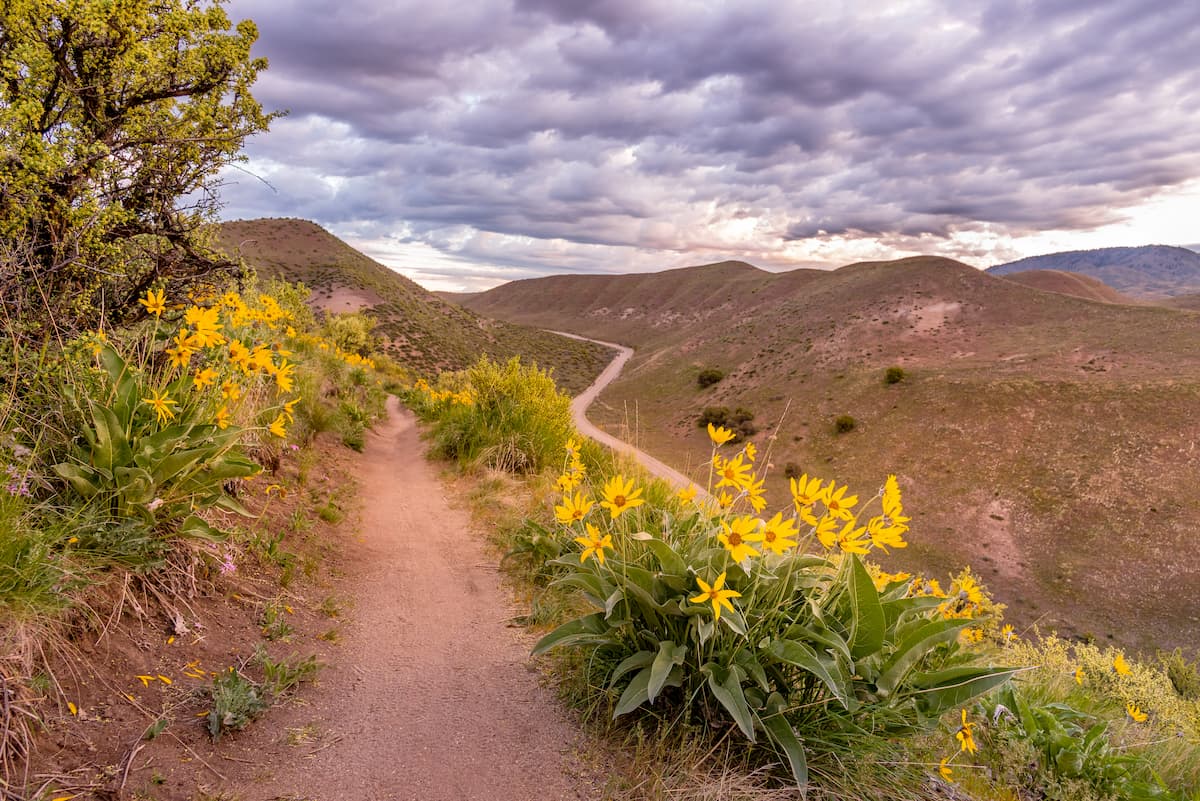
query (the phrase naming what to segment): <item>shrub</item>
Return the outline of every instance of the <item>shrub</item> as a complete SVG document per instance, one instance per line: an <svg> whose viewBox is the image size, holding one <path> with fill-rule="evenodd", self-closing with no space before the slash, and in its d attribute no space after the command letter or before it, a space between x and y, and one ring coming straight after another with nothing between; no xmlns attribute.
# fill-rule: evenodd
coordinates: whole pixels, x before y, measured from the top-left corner
<svg viewBox="0 0 1200 801"><path fill-rule="evenodd" d="M853 431L857 425L856 419L852 415L845 414L837 417L834 422L835 430L837 434L844 434Z"/></svg>
<svg viewBox="0 0 1200 801"><path fill-rule="evenodd" d="M784 474L786 478L791 479L798 478L805 473L796 462L788 461L784 467Z"/></svg>
<svg viewBox="0 0 1200 801"><path fill-rule="evenodd" d="M891 366L886 369L884 377L885 384L891 385L899 383L905 379L907 374L904 369L898 366Z"/></svg>
<svg viewBox="0 0 1200 801"><path fill-rule="evenodd" d="M788 765L797 784L806 786L811 755L861 746L863 738L910 731L1008 680L1015 669L982 665L959 636L979 625L965 599L929 592L909 576L882 574L859 559L876 544L865 535L867 525L891 547L903 547L899 488L890 479L880 502L883 511L866 524L863 509L846 523L827 507L805 535L779 514L768 523L737 511L737 499L723 512L651 502L627 515L641 501L642 490L624 486L617 478L605 484L603 496L609 510L594 514L570 494L555 511L567 540L580 544L552 562L564 573L554 584L576 590L594 611L558 627L535 645L535 655L557 647L583 648L592 704L612 700L616 718L656 705L663 727L683 721L721 737L731 726ZM755 482L753 473L738 484L740 489ZM821 486L805 487L818 498Z"/></svg>
<svg viewBox="0 0 1200 801"><path fill-rule="evenodd" d="M747 437L757 433L757 428L752 421L755 415L752 411L739 407L732 411L726 406L705 407L698 419L697 424L699 428L706 428L709 424L720 427L725 427L736 435L730 442L737 443Z"/></svg>
<svg viewBox="0 0 1200 801"><path fill-rule="evenodd" d="M697 377L697 383L700 388L706 388L714 385L720 382L725 376L724 372L715 368L707 368L700 371Z"/></svg>

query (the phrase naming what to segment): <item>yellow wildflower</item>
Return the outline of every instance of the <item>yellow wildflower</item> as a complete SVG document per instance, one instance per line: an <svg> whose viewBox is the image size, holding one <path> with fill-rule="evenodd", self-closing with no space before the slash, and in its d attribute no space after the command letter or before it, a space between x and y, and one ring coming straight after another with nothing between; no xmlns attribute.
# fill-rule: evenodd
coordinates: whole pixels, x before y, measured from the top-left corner
<svg viewBox="0 0 1200 801"><path fill-rule="evenodd" d="M197 347L204 348L224 344L226 340L219 332L223 327L219 320L219 311L216 307L203 309L193 306L185 311L185 322L196 329L193 339Z"/></svg>
<svg viewBox="0 0 1200 801"><path fill-rule="evenodd" d="M752 463L755 461L757 453L757 446L752 442L748 442L743 449L747 460Z"/></svg>
<svg viewBox="0 0 1200 801"><path fill-rule="evenodd" d="M586 548L581 553L580 560L581 564L585 562L589 556L593 556L602 566L605 562L604 548L613 549L611 535L607 534L601 537L598 528L590 523L585 523L587 537L577 537L573 540Z"/></svg>
<svg viewBox="0 0 1200 801"><path fill-rule="evenodd" d="M558 491L565 494L576 488L579 482L573 474L569 473L565 473L556 478L555 486Z"/></svg>
<svg viewBox="0 0 1200 801"><path fill-rule="evenodd" d="M960 750L973 754L977 751L977 746L973 738L972 730L975 724L967 722L967 709L961 710L961 725L955 735L960 744Z"/></svg>
<svg viewBox="0 0 1200 801"><path fill-rule="evenodd" d="M300 397L298 396L283 404L283 412L286 416L289 422L289 423L294 422L294 418L295 406L300 402Z"/></svg>
<svg viewBox="0 0 1200 801"><path fill-rule="evenodd" d="M627 510L644 504L644 500L640 498L642 491L639 487L635 491L633 479L626 481L622 475L618 474L607 481L603 488L604 501L600 502L601 507L609 509L612 519L616 519L620 514Z"/></svg>
<svg viewBox="0 0 1200 801"><path fill-rule="evenodd" d="M738 454L732 459L724 460L718 468L720 479L715 487L719 488L728 486L742 489L751 476L751 466L743 462L743 454Z"/></svg>
<svg viewBox="0 0 1200 801"><path fill-rule="evenodd" d="M837 488L835 482L831 482L823 491L821 499L825 504L829 514L847 521L854 519L850 509L858 503L858 495L846 496L848 485Z"/></svg>
<svg viewBox="0 0 1200 801"><path fill-rule="evenodd" d="M1130 675L1131 670L1123 654L1123 653L1118 652L1113 662L1113 668L1119 675L1124 676Z"/></svg>
<svg viewBox="0 0 1200 801"><path fill-rule="evenodd" d="M814 477L810 479L806 473L797 478L790 479L791 492L795 506L799 509L803 507L811 508L816 503L822 499L822 480Z"/></svg>
<svg viewBox="0 0 1200 801"><path fill-rule="evenodd" d="M1126 712L1133 722L1138 723L1144 723L1148 717L1147 713L1141 711L1139 707L1132 703L1128 703L1126 707Z"/></svg>
<svg viewBox="0 0 1200 801"><path fill-rule="evenodd" d="M564 445L564 448L568 455L574 458L579 458L579 445L575 438L571 436Z"/></svg>
<svg viewBox="0 0 1200 801"><path fill-rule="evenodd" d="M795 523L795 517L784 520L781 513L777 513L765 523L762 533L763 546L778 555L782 555L786 551L796 547L798 533Z"/></svg>
<svg viewBox="0 0 1200 801"><path fill-rule="evenodd" d="M205 368L196 372L193 377L193 386L198 389L202 389L212 385L217 376L217 372L210 368Z"/></svg>
<svg viewBox="0 0 1200 801"><path fill-rule="evenodd" d="M723 427L716 427L710 422L707 427L707 431L710 438L713 443L718 446L725 444L735 437L735 433Z"/></svg>
<svg viewBox="0 0 1200 801"><path fill-rule="evenodd" d="M869 535L874 546L881 549L886 553L888 548L902 548L907 547L907 543L902 536L906 528L890 525L885 517L878 516L873 518L868 522L867 529Z"/></svg>
<svg viewBox="0 0 1200 801"><path fill-rule="evenodd" d="M839 521L835 518L829 515L824 515L817 523L815 527L815 533L822 545L827 549L832 549L837 541L837 526Z"/></svg>
<svg viewBox="0 0 1200 801"><path fill-rule="evenodd" d="M1010 641L1016 637L1012 624L1006 624L1001 628L1000 635L1003 641Z"/></svg>
<svg viewBox="0 0 1200 801"><path fill-rule="evenodd" d="M286 427L286 419L281 411L268 427L269 432L278 438L286 438L287 434Z"/></svg>
<svg viewBox="0 0 1200 801"><path fill-rule="evenodd" d="M677 496L682 502L687 503L691 502L697 497L698 489L695 484L689 484L687 488L678 491Z"/></svg>
<svg viewBox="0 0 1200 801"><path fill-rule="evenodd" d="M731 507L736 497L723 490L717 497L717 502L720 509L727 509Z"/></svg>
<svg viewBox="0 0 1200 801"><path fill-rule="evenodd" d="M152 396L148 398L143 398L143 403L147 404L155 411L160 425L165 421L174 418L175 412L169 407L177 405L176 401L172 400L166 391L160 392L157 390L152 390Z"/></svg>
<svg viewBox="0 0 1200 801"><path fill-rule="evenodd" d="M78 709L76 705L72 702L68 701L67 704L68 710L72 716L78 716Z"/></svg>
<svg viewBox="0 0 1200 801"><path fill-rule="evenodd" d="M856 527L852 519L844 525L842 529L837 535L836 541L839 547L843 552L864 555L868 553L872 543L866 536L866 527Z"/></svg>
<svg viewBox="0 0 1200 801"><path fill-rule="evenodd" d="M939 767L939 774L946 782L954 783L953 772L948 763L952 757L945 757L940 760Z"/></svg>
<svg viewBox="0 0 1200 801"><path fill-rule="evenodd" d="M1078 686L1083 686L1084 672L1082 666L1078 666L1074 672L1074 679Z"/></svg>
<svg viewBox="0 0 1200 801"><path fill-rule="evenodd" d="M280 392L289 393L293 391L294 385L294 380L292 374L295 370L296 365L289 363L286 359L282 359L279 365L275 369L275 378L277 386Z"/></svg>
<svg viewBox="0 0 1200 801"><path fill-rule="evenodd" d="M238 400L241 396L241 389L239 385L232 380L225 380L221 386L221 393L223 398L234 401Z"/></svg>
<svg viewBox="0 0 1200 801"><path fill-rule="evenodd" d="M762 521L747 514L734 518L732 522L721 521L722 531L717 538L730 553L731 558L737 563L751 557L760 554L750 543L763 541L764 537L762 533L758 531Z"/></svg>
<svg viewBox="0 0 1200 801"><path fill-rule="evenodd" d="M137 301L144 306L147 312L157 317L161 317L162 314L166 309L165 299L163 290L156 291L150 288L143 299Z"/></svg>
<svg viewBox="0 0 1200 801"><path fill-rule="evenodd" d="M714 621L719 620L722 606L726 608L731 612L735 610L729 599L741 597L740 593L735 591L722 589L726 576L726 572L722 572L711 586L697 575L696 581L702 593L689 599L691 603L701 604L711 602L714 614Z"/></svg>
<svg viewBox="0 0 1200 801"><path fill-rule="evenodd" d="M229 341L228 352L230 361L241 369L244 373L248 373L251 369L250 356L250 351L244 344L237 340Z"/></svg>
<svg viewBox="0 0 1200 801"><path fill-rule="evenodd" d="M228 406L223 406L217 410L214 421L219 429L224 430L228 428L230 424Z"/></svg>
<svg viewBox="0 0 1200 801"><path fill-rule="evenodd" d="M260 370L269 374L273 374L275 370L272 351L263 343L258 343L254 348L249 357L249 363L250 367Z"/></svg>
<svg viewBox="0 0 1200 801"><path fill-rule="evenodd" d="M761 513L766 507L767 503L764 496L765 490L765 479L756 481L753 473L747 480L743 487L745 493L748 501L756 513Z"/></svg>
<svg viewBox="0 0 1200 801"><path fill-rule="evenodd" d="M581 492L577 492L574 497L566 496L562 504L554 508L557 521L565 525L582 520L586 516L595 502L589 499Z"/></svg>

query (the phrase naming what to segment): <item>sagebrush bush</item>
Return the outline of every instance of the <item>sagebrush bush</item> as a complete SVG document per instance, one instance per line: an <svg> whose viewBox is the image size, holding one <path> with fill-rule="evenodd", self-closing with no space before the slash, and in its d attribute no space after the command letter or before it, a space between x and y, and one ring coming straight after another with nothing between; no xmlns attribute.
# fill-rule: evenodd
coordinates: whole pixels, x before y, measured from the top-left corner
<svg viewBox="0 0 1200 801"><path fill-rule="evenodd" d="M891 366L886 369L884 379L886 384L891 385L899 383L905 379L907 375L904 369L898 366Z"/></svg>
<svg viewBox="0 0 1200 801"><path fill-rule="evenodd" d="M715 368L707 368L700 371L697 377L697 383L700 388L706 388L714 385L720 382L725 376L724 372Z"/></svg>
<svg viewBox="0 0 1200 801"><path fill-rule="evenodd" d="M844 414L837 417L834 422L834 426L836 433L841 434L848 433L854 430L857 426L857 421L852 415Z"/></svg>

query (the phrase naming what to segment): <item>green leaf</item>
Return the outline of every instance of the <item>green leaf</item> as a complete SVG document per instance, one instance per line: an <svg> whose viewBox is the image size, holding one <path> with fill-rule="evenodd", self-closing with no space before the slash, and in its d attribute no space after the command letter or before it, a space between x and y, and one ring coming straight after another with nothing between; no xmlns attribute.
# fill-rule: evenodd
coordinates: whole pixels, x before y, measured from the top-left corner
<svg viewBox="0 0 1200 801"><path fill-rule="evenodd" d="M93 465L103 469L112 470L119 466L128 465L131 461L131 449L125 431L115 414L108 408L93 401L88 401L94 425L95 440L92 446L91 461Z"/></svg>
<svg viewBox="0 0 1200 801"><path fill-rule="evenodd" d="M901 641L894 652L881 669L879 678L875 684L881 697L887 697L895 691L911 669L936 646L954 639L962 628L972 625L974 621L967 619L940 619L927 621L914 629Z"/></svg>
<svg viewBox="0 0 1200 801"><path fill-rule="evenodd" d="M256 518L255 514L251 512L235 498L229 495L221 494L212 501L211 505L217 508L248 518Z"/></svg>
<svg viewBox="0 0 1200 801"><path fill-rule="evenodd" d="M219 542L227 540L227 534L209 524L196 515L190 515L180 525L178 532L181 536Z"/></svg>
<svg viewBox="0 0 1200 801"><path fill-rule="evenodd" d="M710 661L700 668L702 672L707 674L709 689L734 720L745 736L752 742L756 741L752 714L746 701L741 684L744 673L734 665L728 669Z"/></svg>
<svg viewBox="0 0 1200 801"><path fill-rule="evenodd" d="M914 674L909 682L917 696L918 705L924 713L933 717L949 709L965 705L968 701L1005 683L1023 668L998 667L961 666L935 672Z"/></svg>
<svg viewBox="0 0 1200 801"><path fill-rule="evenodd" d="M161 485L169 481L190 468L202 459L208 456L213 450L208 447L189 449L170 454L160 459L149 468L155 482Z"/></svg>
<svg viewBox="0 0 1200 801"><path fill-rule="evenodd" d="M857 659L879 651L883 647L885 622L884 614L874 582L857 555L850 554L851 565L847 581L847 589L851 604L850 643L851 655Z"/></svg>
<svg viewBox="0 0 1200 801"><path fill-rule="evenodd" d="M784 638L794 640L798 639L825 646L829 650L841 655L848 662L854 662L848 644L839 634L824 627L818 628L795 624L788 627L784 633Z"/></svg>
<svg viewBox="0 0 1200 801"><path fill-rule="evenodd" d="M765 670L760 662L749 652L745 650L739 650L734 657L735 664L745 672L747 676L753 679L764 692L770 692L770 685Z"/></svg>
<svg viewBox="0 0 1200 801"><path fill-rule="evenodd" d="M638 669L650 666L654 660L655 654L648 650L641 650L623 660L612 673L609 678L608 687L613 687L619 679L632 670Z"/></svg>
<svg viewBox="0 0 1200 801"><path fill-rule="evenodd" d="M123 467L119 466L114 468L113 473L119 495L127 504L147 504L153 499L156 486L150 473L139 467Z"/></svg>
<svg viewBox="0 0 1200 801"><path fill-rule="evenodd" d="M652 667L646 667L637 673L623 692L614 712L614 719L636 709L649 701L648 689L652 671ZM663 686L679 687L682 683L682 671L677 665L670 672Z"/></svg>
<svg viewBox="0 0 1200 801"><path fill-rule="evenodd" d="M790 723L785 716L786 704L782 696L776 692L767 697L766 714L758 715L758 720L764 730L775 745L782 749L788 761L789 766L803 797L806 792L808 783L808 772L805 752Z"/></svg>
<svg viewBox="0 0 1200 801"><path fill-rule="evenodd" d="M768 647L768 652L778 660L798 667L813 675L825 685L844 708L851 712L857 708L857 702L852 693L849 680L838 668L836 661L831 658L821 658L808 644L792 640L773 640Z"/></svg>
<svg viewBox="0 0 1200 801"><path fill-rule="evenodd" d="M647 687L648 702L652 703L661 690L674 667L683 664L687 654L687 645L676 645L673 641L665 640L659 642L659 650L652 663L649 681Z"/></svg>
<svg viewBox="0 0 1200 801"><path fill-rule="evenodd" d="M656 537L645 540L646 544L655 555L664 573L680 576L687 576L688 572L686 563L670 545Z"/></svg>
<svg viewBox="0 0 1200 801"><path fill-rule="evenodd" d="M539 656L552 648L560 646L607 642L608 638L604 636L608 633L609 627L605 622L601 613L593 613L564 624L560 626L542 638L535 646L532 652L532 656Z"/></svg>
<svg viewBox="0 0 1200 801"><path fill-rule="evenodd" d="M55 473L65 480L77 494L84 498L92 498L100 492L100 488L95 481L95 472L84 466L67 463L61 463L51 466Z"/></svg>

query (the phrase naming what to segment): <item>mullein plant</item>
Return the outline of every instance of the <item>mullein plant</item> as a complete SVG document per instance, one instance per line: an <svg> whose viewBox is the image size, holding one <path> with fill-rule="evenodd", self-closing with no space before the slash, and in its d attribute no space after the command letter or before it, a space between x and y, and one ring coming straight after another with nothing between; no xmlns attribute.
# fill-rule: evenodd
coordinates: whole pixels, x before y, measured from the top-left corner
<svg viewBox="0 0 1200 801"><path fill-rule="evenodd" d="M899 733L935 725L941 715L1006 682L1017 669L989 664L964 633L978 626L993 607L955 584L952 595L907 574L888 574L863 561L865 555L905 548L908 526L896 477L889 475L881 491L864 503L845 486L804 475L791 480L792 506L768 516L753 442L727 458L719 450L733 438L732 431L709 425L713 448L707 498L692 485L666 504L648 505L636 478L609 475L594 492L574 439L566 444L565 469L555 483L563 498L553 511L564 536L580 547L552 562L563 571L556 584L577 590L594 610L553 630L534 647L537 655L562 646L593 651L592 664L605 665L602 692L614 694L616 718L656 704L683 719L716 725L718 708L749 743L772 749L789 767L798 786L807 787L810 755L836 749L858 735ZM965 716L959 742L975 746Z"/></svg>

